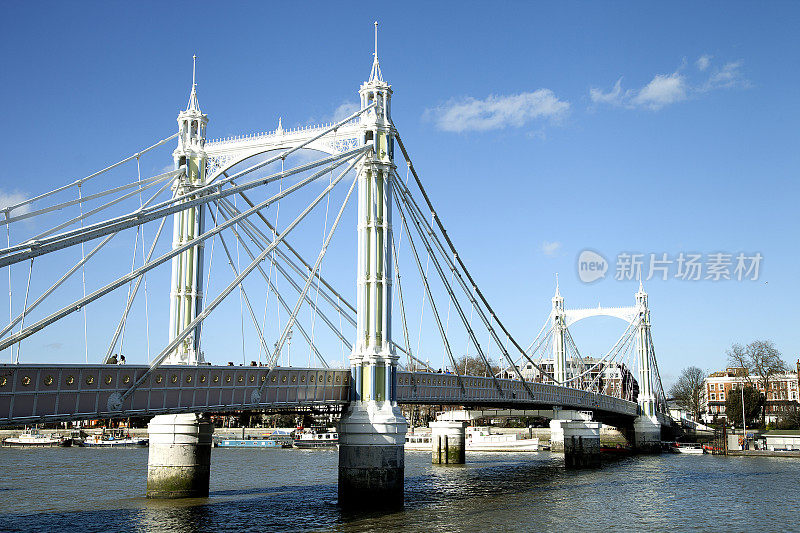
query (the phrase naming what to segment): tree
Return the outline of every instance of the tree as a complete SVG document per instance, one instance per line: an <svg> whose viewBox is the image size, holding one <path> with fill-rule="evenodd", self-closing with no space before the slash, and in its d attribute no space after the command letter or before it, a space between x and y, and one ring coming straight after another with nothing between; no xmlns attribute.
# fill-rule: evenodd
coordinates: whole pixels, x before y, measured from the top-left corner
<svg viewBox="0 0 800 533"><path fill-rule="evenodd" d="M762 408L764 404L764 396L752 386L745 386L744 391L745 414L747 419L747 426L753 428L757 425ZM726 414L728 422L735 427L742 427L742 393L741 389L731 389L727 395L726 402Z"/></svg>
<svg viewBox="0 0 800 533"><path fill-rule="evenodd" d="M780 430L795 430L800 429L800 411L795 410L785 414L777 421L776 428Z"/></svg>
<svg viewBox="0 0 800 533"><path fill-rule="evenodd" d="M727 353L730 365L746 369L745 376L749 384L768 393L770 384L775 375L788 371L788 365L782 360L781 355L772 341L762 340L756 340L745 346L734 343ZM766 402L762 403L761 424L764 425L766 410Z"/></svg>
<svg viewBox="0 0 800 533"><path fill-rule="evenodd" d="M490 370L486 365L483 359L479 355L471 356L465 355L456 360L456 367L459 374L464 375L482 376L485 375L495 375L501 370L492 359L488 359Z"/></svg>
<svg viewBox="0 0 800 533"><path fill-rule="evenodd" d="M699 368L691 365L683 370L678 380L670 389L670 394L679 406L693 414L696 420L700 420L702 402L701 396L704 385L705 375L703 371Z"/></svg>

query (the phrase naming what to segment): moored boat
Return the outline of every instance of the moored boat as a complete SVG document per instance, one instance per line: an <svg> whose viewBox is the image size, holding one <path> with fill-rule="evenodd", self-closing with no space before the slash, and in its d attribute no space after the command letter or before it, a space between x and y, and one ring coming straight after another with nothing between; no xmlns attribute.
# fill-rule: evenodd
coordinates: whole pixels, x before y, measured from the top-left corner
<svg viewBox="0 0 800 533"><path fill-rule="evenodd" d="M9 437L3 440L2 445L10 447L67 447L72 445L72 439L64 437L58 434L52 434L48 435L40 433L38 429L33 428L31 429L26 429L23 433L16 437Z"/></svg>
<svg viewBox="0 0 800 533"><path fill-rule="evenodd" d="M684 454L701 455L707 452L705 450L701 445L697 444L685 444L674 442L676 443L671 444L669 448L671 452L675 453Z"/></svg>
<svg viewBox="0 0 800 533"><path fill-rule="evenodd" d="M121 430L115 430L107 431L104 429L99 433L87 436L83 442L83 446L90 447L142 447L148 445L150 439L132 436L128 433L125 433Z"/></svg>
<svg viewBox="0 0 800 533"><path fill-rule="evenodd" d="M315 448L332 447L338 445L338 434L334 428L307 428L296 433L293 444L297 448Z"/></svg>

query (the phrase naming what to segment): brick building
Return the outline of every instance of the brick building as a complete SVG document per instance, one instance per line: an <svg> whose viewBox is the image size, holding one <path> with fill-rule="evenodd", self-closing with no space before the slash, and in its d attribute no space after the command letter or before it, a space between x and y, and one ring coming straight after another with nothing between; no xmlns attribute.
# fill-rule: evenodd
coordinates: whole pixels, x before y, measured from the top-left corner
<svg viewBox="0 0 800 533"><path fill-rule="evenodd" d="M732 391L738 391L740 387L754 384L758 390L766 396L766 423L776 422L782 415L800 409L800 382L798 378L800 367L800 360L798 360L797 371L774 375L770 380L768 391L764 389L757 376L748 376L747 370L742 368L730 368L710 374L704 381L702 404L703 420L708 423L716 419L726 418L725 403Z"/></svg>

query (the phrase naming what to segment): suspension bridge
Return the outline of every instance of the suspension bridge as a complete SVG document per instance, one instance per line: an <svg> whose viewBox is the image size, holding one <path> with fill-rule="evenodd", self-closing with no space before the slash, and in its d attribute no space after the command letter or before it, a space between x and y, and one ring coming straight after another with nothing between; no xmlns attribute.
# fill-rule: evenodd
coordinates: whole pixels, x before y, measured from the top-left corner
<svg viewBox="0 0 800 533"><path fill-rule="evenodd" d="M384 79L378 59L376 23L374 60L368 80L359 87L359 108L347 117L322 125L270 131L207 141L208 116L200 110L194 66L189 102L177 116L178 132L101 170L2 209L7 245L0 252L0 268L8 271L9 321L0 332L0 352L8 358L0 367L0 426L99 418L152 416L148 495L156 498L207 494L211 428L203 413L329 404L345 406L340 426L339 492L341 505L359 505L362 499L402 503L405 423L399 403L550 410L568 456L595 453L600 421L633 430L637 447L658 447L662 426L670 425L653 344L647 295L640 284L633 307L568 310L557 286L547 322L527 348L517 341L488 301L453 244L391 116L392 88ZM627 323L622 336L602 358L581 356L569 326L592 316L613 316ZM84 362L35 362L36 337L82 347ZM143 176L145 161L176 140L172 168ZM342 272L352 271L351 250L356 249L355 301L341 287ZM345 219L356 223L353 245L334 237ZM449 447L463 443L463 424L451 421ZM169 286L169 311L150 295ZM479 360L482 372L468 371L467 359ZM172 242L165 242L163 228L172 219ZM241 336L242 364L231 363L238 349ZM355 214L346 208L355 195ZM99 350L96 338L110 338ZM90 321L86 310L99 309Z"/></svg>

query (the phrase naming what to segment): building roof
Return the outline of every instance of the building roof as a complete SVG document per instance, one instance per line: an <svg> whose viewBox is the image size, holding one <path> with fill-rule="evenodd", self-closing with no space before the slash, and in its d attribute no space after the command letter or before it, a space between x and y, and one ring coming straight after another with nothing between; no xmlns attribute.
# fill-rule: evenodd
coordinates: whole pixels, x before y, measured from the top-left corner
<svg viewBox="0 0 800 533"><path fill-rule="evenodd" d="M763 436L770 436L774 437L783 436L787 436L800 437L800 430L774 430L767 432L763 433Z"/></svg>

